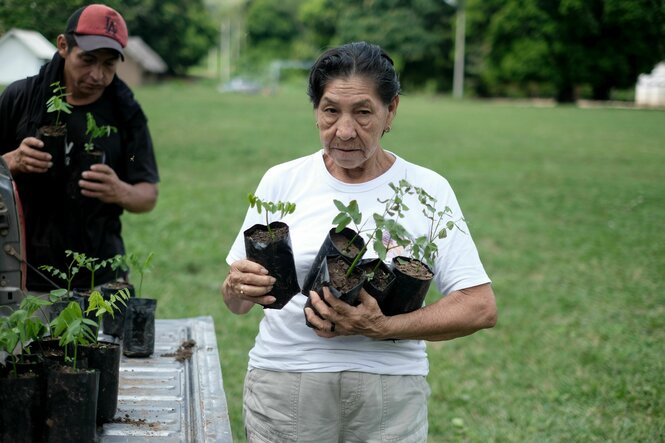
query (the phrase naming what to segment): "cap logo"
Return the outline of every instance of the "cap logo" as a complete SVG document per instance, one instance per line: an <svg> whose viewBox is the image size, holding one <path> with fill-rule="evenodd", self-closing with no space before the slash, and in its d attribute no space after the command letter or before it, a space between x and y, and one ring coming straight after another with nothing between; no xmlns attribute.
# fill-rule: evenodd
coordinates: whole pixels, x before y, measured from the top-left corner
<svg viewBox="0 0 665 443"><path fill-rule="evenodd" d="M106 23L105 28L107 33L115 35L117 33L118 29L116 24L114 20L110 16L106 16Z"/></svg>

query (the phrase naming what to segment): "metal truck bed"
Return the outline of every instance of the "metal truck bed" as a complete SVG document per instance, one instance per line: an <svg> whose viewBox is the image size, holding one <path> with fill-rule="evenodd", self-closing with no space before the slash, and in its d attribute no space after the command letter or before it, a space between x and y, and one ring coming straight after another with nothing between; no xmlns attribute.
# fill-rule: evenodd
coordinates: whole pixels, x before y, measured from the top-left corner
<svg viewBox="0 0 665 443"><path fill-rule="evenodd" d="M98 431L100 443L121 442L232 442L232 437L213 322L211 317L192 318L155 321L155 352L150 358L121 358L118 408L113 422L104 424Z"/></svg>

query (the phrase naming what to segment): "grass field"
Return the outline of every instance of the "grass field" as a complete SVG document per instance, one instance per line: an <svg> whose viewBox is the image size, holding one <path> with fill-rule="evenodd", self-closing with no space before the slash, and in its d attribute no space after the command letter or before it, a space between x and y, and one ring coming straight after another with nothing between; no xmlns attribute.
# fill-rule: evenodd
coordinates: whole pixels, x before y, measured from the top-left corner
<svg viewBox="0 0 665 443"><path fill-rule="evenodd" d="M450 342L430 343L430 442L657 442L665 440L665 148L665 112L565 107L545 108L405 95L391 133L384 138L384 146L409 160L430 167L448 178L457 194L497 294L500 320L496 328ZM224 259L246 211L246 197L269 166L318 150L318 135L303 87L283 89L273 96L220 95L212 84L181 82L136 89L136 93L149 118L161 172L159 207L147 215L124 215L124 233L129 251L155 251L154 267L144 284L144 292L159 299L158 318L174 318L210 315L214 318L234 439L244 442L241 414L242 385L248 357L262 313L259 308L242 317L230 314L222 303L218 288L228 269Z"/></svg>

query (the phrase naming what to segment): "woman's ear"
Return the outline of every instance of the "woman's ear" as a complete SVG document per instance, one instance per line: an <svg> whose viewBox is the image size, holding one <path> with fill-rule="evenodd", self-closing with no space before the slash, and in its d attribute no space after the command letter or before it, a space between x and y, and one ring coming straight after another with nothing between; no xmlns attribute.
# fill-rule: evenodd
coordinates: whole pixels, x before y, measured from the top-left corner
<svg viewBox="0 0 665 443"><path fill-rule="evenodd" d="M396 111L398 107L399 103L399 95L396 95L391 101L389 105L388 106L388 110L387 125L385 126L390 126L396 114Z"/></svg>

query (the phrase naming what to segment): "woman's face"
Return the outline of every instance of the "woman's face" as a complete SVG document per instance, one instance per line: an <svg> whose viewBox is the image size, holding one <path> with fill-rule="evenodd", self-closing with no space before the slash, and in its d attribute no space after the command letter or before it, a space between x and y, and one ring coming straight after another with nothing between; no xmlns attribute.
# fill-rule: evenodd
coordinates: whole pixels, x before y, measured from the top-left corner
<svg viewBox="0 0 665 443"><path fill-rule="evenodd" d="M340 78L330 81L325 89L316 112L317 125L319 129L320 139L325 152L334 162L335 166L349 170L365 167L367 161L375 158L381 149L380 142L383 133L390 125L394 116L400 98L396 96L388 106L384 105L377 93L373 81L361 76L353 76L348 78Z"/></svg>

